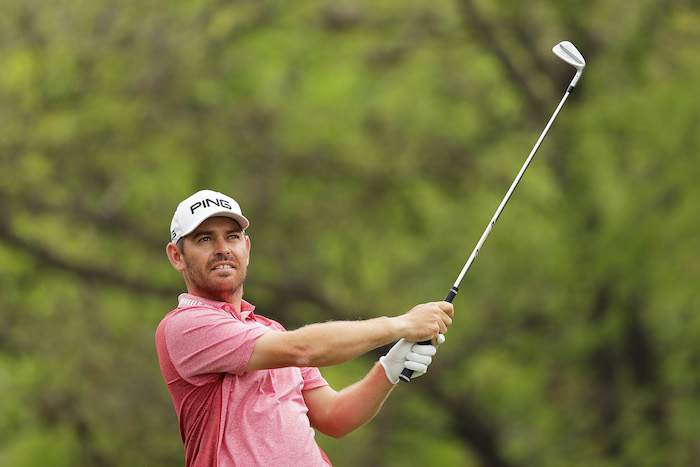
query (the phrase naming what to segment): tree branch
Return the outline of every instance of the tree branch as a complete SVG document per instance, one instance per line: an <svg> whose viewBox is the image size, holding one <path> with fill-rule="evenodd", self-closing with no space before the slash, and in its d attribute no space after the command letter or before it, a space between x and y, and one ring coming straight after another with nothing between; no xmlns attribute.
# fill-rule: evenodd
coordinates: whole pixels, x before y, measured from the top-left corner
<svg viewBox="0 0 700 467"><path fill-rule="evenodd" d="M431 377L425 379L421 385L432 399L443 407L450 418L452 427L451 431L461 438L469 445L480 460L484 467L512 467L513 465L502 456L502 450L499 444L498 428L493 421L495 417L485 415L482 409L465 394L452 392L446 389L445 385L437 384L442 379L434 372Z"/></svg>
<svg viewBox="0 0 700 467"><path fill-rule="evenodd" d="M122 287L138 293L144 293L164 297L172 297L180 292L178 288L150 284L138 279L132 279L110 271L70 262L48 249L39 247L34 243L30 244L14 234L9 227L5 219L0 215L0 238L5 244L22 251L37 259L44 266L52 267L78 276L88 281L94 281L108 283Z"/></svg>
<svg viewBox="0 0 700 467"><path fill-rule="evenodd" d="M528 106L535 115L545 114L546 112L544 104L533 89L529 85L528 75L522 71L514 62L511 58L513 55L512 51L507 51L498 38L498 35L494 28L484 17L476 6L473 0L460 0L459 3L464 21L465 25L469 26L473 29L483 45L486 49L490 50L503 66L506 73L513 85L521 91L528 103Z"/></svg>

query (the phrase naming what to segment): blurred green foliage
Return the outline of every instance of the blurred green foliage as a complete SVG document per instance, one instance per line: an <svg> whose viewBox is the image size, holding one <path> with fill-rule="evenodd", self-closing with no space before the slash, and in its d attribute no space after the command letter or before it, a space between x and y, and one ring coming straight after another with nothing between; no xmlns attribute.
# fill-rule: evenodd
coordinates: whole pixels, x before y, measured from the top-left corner
<svg viewBox="0 0 700 467"><path fill-rule="evenodd" d="M245 295L263 313L293 328L308 322L398 314L419 302L441 299L456 276L571 79L574 70L549 53L555 43L571 39L587 59L588 68L461 288L454 324L427 377L396 389L377 419L340 442L317 435L336 466L623 466L694 465L700 463L700 305L694 284L699 276L699 153L700 9L693 1L491 2L485 0L285 2L266 0L164 2L7 0L0 25L0 465L182 466L184 457L173 408L159 371L152 337L158 322L173 306L184 285L163 254L170 220L177 203L198 189L213 188L237 198L252 223L253 256ZM361 378L379 353L322 372L336 389Z"/></svg>

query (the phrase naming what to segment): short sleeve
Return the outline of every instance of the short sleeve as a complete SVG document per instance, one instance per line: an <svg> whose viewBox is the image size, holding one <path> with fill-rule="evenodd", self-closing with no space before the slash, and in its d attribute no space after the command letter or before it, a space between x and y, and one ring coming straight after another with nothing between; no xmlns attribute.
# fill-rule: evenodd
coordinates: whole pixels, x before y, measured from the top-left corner
<svg viewBox="0 0 700 467"><path fill-rule="evenodd" d="M324 386L328 386L329 385L322 375L319 369L315 367L302 367L301 372L304 383L302 390L303 391L314 389Z"/></svg>
<svg viewBox="0 0 700 467"><path fill-rule="evenodd" d="M263 325L253 322L245 324L224 311L211 308L198 307L179 310L169 318L165 328L165 342L173 365L180 376L191 384L200 385L209 381L209 375L217 373L230 373L239 375L244 372L255 346L256 340L270 330Z"/></svg>

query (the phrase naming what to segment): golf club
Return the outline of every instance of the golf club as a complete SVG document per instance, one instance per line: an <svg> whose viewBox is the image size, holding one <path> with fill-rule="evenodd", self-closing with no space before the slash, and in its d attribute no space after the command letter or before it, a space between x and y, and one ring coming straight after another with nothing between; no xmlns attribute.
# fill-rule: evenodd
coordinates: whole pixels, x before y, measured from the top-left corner
<svg viewBox="0 0 700 467"><path fill-rule="evenodd" d="M446 296L445 301L452 302L458 292L460 284L476 258L515 189L520 181L551 126L568 97L573 90L581 76L586 65L585 60L581 54L570 41L562 41L553 47L552 51L562 60L576 68L576 73L546 126L506 194L485 230L453 285ZM405 382L410 382L413 371L405 368L399 378ZM430 341L424 341L419 344L430 344Z"/></svg>

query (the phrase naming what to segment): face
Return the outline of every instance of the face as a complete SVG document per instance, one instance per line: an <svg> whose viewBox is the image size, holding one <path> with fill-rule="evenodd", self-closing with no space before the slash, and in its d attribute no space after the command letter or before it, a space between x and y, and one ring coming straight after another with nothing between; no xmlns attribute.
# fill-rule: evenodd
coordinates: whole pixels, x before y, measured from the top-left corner
<svg viewBox="0 0 700 467"><path fill-rule="evenodd" d="M174 267L183 273L188 290L191 294L218 301L231 302L242 297L242 287L246 277L250 248L250 240L241 230L238 222L226 217L214 217L206 220L194 231L185 237L182 252L173 244L168 245L168 255Z"/></svg>

